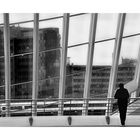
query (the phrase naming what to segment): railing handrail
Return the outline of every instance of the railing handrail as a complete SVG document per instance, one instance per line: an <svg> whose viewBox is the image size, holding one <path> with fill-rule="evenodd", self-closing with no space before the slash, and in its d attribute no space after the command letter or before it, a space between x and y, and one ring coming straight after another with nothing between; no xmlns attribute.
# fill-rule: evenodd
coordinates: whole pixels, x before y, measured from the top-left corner
<svg viewBox="0 0 140 140"><path fill-rule="evenodd" d="M0 104L2 102L10 101L8 102L15 102L13 101L18 102L28 102L39 101L37 102L44 101L42 102L47 101L79 101L77 100L82 101L111 101L118 100L113 97L110 98L45 98L33 100L34 99L10 99L6 100L4 99L0 100ZM129 98L130 100L137 99L135 100L140 100L140 97L131 97Z"/></svg>
<svg viewBox="0 0 140 140"><path fill-rule="evenodd" d="M87 98L89 99L83 98L61 98L63 99L55 98L48 98L40 99L36 100L37 102L37 109L38 113L42 112L58 112L59 110L59 105L61 101L64 103L63 106L64 111L68 111L70 112L69 116L74 110L80 111L84 110L84 107L85 101L89 100L88 101L88 110L94 111L93 110L107 111L111 114L110 115L116 114L114 113L118 112L118 108L116 108L116 101L118 100L113 98ZM23 115L25 114L23 113L28 113L28 115L30 115L32 114L33 106L33 101L35 100L30 99L12 99L10 100L0 100L0 106L1 112L0 110L0 115L3 115L6 111L8 106L5 105L6 101L9 101L11 105L10 108L10 113L14 114L18 114L19 113ZM140 100L140 97L136 97L137 98L131 98L129 99L135 101L138 100ZM107 104L112 106L112 104L115 108L111 109L112 110L108 109ZM140 106L136 104L135 106L140 108ZM110 100L113 102L108 102ZM133 103L131 102L129 105L130 105ZM131 108L129 110L131 113ZM22 108L17 108L20 107ZM133 99L137 99L135 100ZM132 108L133 110L133 107Z"/></svg>

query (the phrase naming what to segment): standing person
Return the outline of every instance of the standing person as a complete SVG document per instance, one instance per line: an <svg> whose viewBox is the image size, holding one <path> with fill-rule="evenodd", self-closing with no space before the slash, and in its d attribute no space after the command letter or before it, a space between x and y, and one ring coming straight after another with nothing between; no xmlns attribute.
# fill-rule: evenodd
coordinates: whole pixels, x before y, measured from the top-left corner
<svg viewBox="0 0 140 140"><path fill-rule="evenodd" d="M127 89L124 88L124 84L120 83L119 86L119 88L116 92L114 97L116 98L114 99L119 99L117 101L120 115L121 125L124 126L125 126L126 115L128 102L129 97L129 93Z"/></svg>

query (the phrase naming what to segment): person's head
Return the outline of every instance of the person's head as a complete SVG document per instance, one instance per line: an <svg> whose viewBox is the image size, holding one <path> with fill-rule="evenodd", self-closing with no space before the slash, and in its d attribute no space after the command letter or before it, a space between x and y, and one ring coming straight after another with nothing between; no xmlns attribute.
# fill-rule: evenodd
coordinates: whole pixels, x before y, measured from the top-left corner
<svg viewBox="0 0 140 140"><path fill-rule="evenodd" d="M124 88L124 84L122 83L120 83L119 86L120 88Z"/></svg>

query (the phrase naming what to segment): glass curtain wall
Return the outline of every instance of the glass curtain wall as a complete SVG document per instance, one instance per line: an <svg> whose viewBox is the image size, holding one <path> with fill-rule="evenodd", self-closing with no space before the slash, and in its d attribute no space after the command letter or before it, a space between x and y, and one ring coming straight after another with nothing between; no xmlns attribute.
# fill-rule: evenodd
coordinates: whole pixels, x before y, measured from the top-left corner
<svg viewBox="0 0 140 140"><path fill-rule="evenodd" d="M58 98L59 94L59 88L60 70L60 66L61 48L62 28L63 18L63 14L53 14L49 13L51 14L39 14L39 20L40 18L39 27L39 69L39 85L38 98Z"/></svg>
<svg viewBox="0 0 140 140"><path fill-rule="evenodd" d="M116 31L117 26L118 14L115 14L107 13L105 14L98 14L97 26L96 33L96 38L94 50L92 69L92 74L90 92L90 97L93 98L105 98L107 97L109 82L111 68L113 55L115 39Z"/></svg>
<svg viewBox="0 0 140 140"><path fill-rule="evenodd" d="M67 52L67 58L66 77L66 86L65 97L68 98L82 98L83 96L84 89L85 73L87 60L87 56L88 44L89 36L90 18L90 14L70 14L69 29L68 47Z"/></svg>
<svg viewBox="0 0 140 140"><path fill-rule="evenodd" d="M122 42L120 55L119 62L116 85L116 89L117 88L119 83L121 82L125 84L133 80L134 78L135 70L137 62L139 48L140 42L140 31L139 27L140 21L140 15L135 13L134 14L130 13L132 14L126 14L126 17L124 29Z"/></svg>
<svg viewBox="0 0 140 140"><path fill-rule="evenodd" d="M11 99L31 99L32 97L33 53L33 39L34 17L32 13L26 14L16 14L12 13L9 14L10 26L10 50L11 72ZM62 40L63 18L63 14L47 13L49 14L41 13L39 16L39 60L38 64L39 68L38 75L39 79L38 84L38 99L45 98L58 98L59 94L60 66L60 60L62 52ZM84 92L85 74L87 62L89 36L90 24L90 14L86 14L70 14L69 27L68 43L67 54L66 74L65 93L64 92L65 98L82 98ZM90 89L90 98L103 98L107 97L109 82L110 73L112 62L114 47L116 32L118 18L118 14L109 14L98 14L97 26L96 33L96 39L94 49L93 61L92 68L92 73ZM140 22L140 14L126 14L126 18L119 61L119 64L116 82L116 88L118 87L118 83L122 82L125 84L132 80L133 80L136 66L139 47L140 34L140 30L139 26ZM4 56L4 46L3 23L3 14L0 14L0 79L1 77L0 86L0 99L5 99L5 79Z"/></svg>
<svg viewBox="0 0 140 140"><path fill-rule="evenodd" d="M11 69L11 99L31 99L32 97L32 74L33 56L33 14L11 14L13 13L9 14L10 30L10 51Z"/></svg>
<svg viewBox="0 0 140 140"><path fill-rule="evenodd" d="M0 99L5 99L5 73L4 58L4 33L3 28L4 30L4 26L3 23L4 25L3 21L4 23L3 18L3 14L0 14L0 80L1 78L0 83Z"/></svg>

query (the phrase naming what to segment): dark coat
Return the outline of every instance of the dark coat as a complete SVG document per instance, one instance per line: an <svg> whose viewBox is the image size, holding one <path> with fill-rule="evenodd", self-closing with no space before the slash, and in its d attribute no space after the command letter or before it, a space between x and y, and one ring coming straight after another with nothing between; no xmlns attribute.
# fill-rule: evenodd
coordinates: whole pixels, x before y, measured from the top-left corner
<svg viewBox="0 0 140 140"><path fill-rule="evenodd" d="M129 93L127 89L123 88L119 88L116 92L114 97L116 98L114 99L118 99L118 106L121 107L127 107L129 97Z"/></svg>

